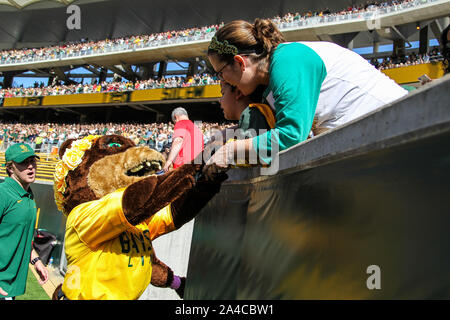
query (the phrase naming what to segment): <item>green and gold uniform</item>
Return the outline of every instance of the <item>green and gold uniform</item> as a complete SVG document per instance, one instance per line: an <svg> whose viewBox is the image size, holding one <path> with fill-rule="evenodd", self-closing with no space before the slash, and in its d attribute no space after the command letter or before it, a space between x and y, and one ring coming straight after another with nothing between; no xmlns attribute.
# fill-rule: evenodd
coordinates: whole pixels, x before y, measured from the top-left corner
<svg viewBox="0 0 450 320"><path fill-rule="evenodd" d="M30 187L28 192L24 190L22 186L12 178L7 177L3 183L0 183L0 287L9 294L7 297L13 297L25 294L26 283L32 247L32 241L36 220L37 209L33 194Z"/></svg>

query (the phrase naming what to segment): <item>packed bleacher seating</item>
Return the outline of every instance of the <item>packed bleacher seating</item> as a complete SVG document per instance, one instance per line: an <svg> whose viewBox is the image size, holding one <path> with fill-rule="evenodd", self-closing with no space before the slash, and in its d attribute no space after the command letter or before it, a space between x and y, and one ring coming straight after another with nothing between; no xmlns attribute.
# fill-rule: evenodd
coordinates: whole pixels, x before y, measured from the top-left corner
<svg viewBox="0 0 450 320"><path fill-rule="evenodd" d="M23 124L23 123L0 123L0 162L4 162L4 151L12 144L23 142L28 143L40 157L37 162L38 168L37 179L53 182L53 177L54 169L58 159L58 148L66 139L73 138L75 139L84 137L88 135L99 135L120 134L133 140L136 145L144 145L161 152L166 158L169 152L172 140L172 136L174 127L173 123L99 123L82 125L78 124L34 123ZM196 122L203 132L205 144L209 142L215 130L223 130L236 124L230 123L226 123ZM5 167L0 167L0 177L6 177Z"/></svg>
<svg viewBox="0 0 450 320"><path fill-rule="evenodd" d="M370 63L374 65L378 70L383 70L402 67L421 64L428 63L443 61L443 56L437 48L433 48L431 51L425 54L420 54L412 53L406 56L402 57L385 57L381 62L374 58L370 60Z"/></svg>
<svg viewBox="0 0 450 320"><path fill-rule="evenodd" d="M210 34L214 34L219 25L214 25L206 27L192 28L177 31L170 31L148 35L135 35L113 39L107 39L96 41L83 39L78 42L51 46L40 48L29 48L5 50L0 52L0 64L4 64L22 62L41 61L45 60L94 54L100 54L115 51L122 51L134 48L138 48L156 46L173 39L183 42L205 39Z"/></svg>
<svg viewBox="0 0 450 320"><path fill-rule="evenodd" d="M136 145L146 145L160 152L164 152L169 148L171 144L174 125L171 123L108 123L83 124L29 123L31 124L17 123L0 123L0 152L4 152L10 144L24 142L29 144L39 153L55 153L55 150L67 139L71 138L75 139L89 135L99 135L120 134L133 140ZM233 123L220 123L201 122L200 128L204 134L205 144L209 141L212 129L217 129L222 130L234 125Z"/></svg>

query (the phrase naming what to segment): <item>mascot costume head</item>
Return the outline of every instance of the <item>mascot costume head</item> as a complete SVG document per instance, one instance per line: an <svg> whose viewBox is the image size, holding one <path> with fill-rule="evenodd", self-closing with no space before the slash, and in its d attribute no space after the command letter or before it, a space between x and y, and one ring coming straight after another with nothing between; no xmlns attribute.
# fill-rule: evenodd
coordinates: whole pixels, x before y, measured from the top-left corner
<svg viewBox="0 0 450 320"><path fill-rule="evenodd" d="M118 135L88 136L78 140L70 139L62 144L59 151L60 160L56 165L54 177L55 200L58 207L67 217L65 240L65 251L68 263L68 267L63 284L55 291L54 298L77 299L137 299L150 284L160 287L172 287L182 298L185 279L174 275L172 270L157 258L152 246L152 241L159 236L177 229L196 216L214 195L219 192L221 183L227 178L226 174L217 175L214 179L203 179L201 173L201 165L186 164L177 169L161 175L155 175L163 166L165 161L161 154L147 147L136 147L131 140Z"/></svg>

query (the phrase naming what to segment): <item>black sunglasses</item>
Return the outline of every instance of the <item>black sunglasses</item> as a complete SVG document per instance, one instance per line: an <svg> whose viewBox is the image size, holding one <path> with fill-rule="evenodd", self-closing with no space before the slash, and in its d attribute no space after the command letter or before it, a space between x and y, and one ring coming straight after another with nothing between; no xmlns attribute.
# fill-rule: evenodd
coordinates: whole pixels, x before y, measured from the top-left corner
<svg viewBox="0 0 450 320"><path fill-rule="evenodd" d="M224 77L223 79L223 74L222 74L224 69L228 64L229 66L229 62L227 62L219 71L215 72L215 76L220 80L225 81Z"/></svg>

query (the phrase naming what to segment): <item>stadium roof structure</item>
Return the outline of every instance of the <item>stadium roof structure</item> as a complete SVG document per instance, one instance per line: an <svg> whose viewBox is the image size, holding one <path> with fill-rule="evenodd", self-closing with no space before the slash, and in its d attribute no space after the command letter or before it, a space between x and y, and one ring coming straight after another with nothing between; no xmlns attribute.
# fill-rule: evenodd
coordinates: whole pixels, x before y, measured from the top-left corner
<svg viewBox="0 0 450 320"><path fill-rule="evenodd" d="M332 11L338 11L357 3L366 3L366 0L284 0L265 2L258 0L231 0L223 1L201 0L190 1L178 0L64 0L0 0L0 49L46 46L65 42L76 41L83 39L98 40L116 38L139 34L150 34L173 30L181 30L186 28L207 26L236 19L252 20L256 18L270 18L288 13L318 11L328 8ZM69 5L79 5L81 14L81 30L68 30L66 22L70 15L66 12Z"/></svg>
<svg viewBox="0 0 450 320"><path fill-rule="evenodd" d="M182 30L191 27L201 27L238 19L252 20L257 17L268 18L296 12L320 11L328 7L331 12L337 12L357 2L348 0L280 0L260 5L259 0L230 0L226 3L210 0L197 0L189 2L177 0L46 0L0 0L0 49L42 47L90 40L94 41L143 34L152 34L168 30ZM67 81L85 77L102 79L111 75L108 70L130 80L156 76L156 65L158 64L157 76L203 73L209 68L206 57L208 36L185 41L168 41L155 45L129 46L116 50L109 49L103 52L77 52L46 59L25 58L17 62L0 64L0 76L4 76L3 85L11 86L15 77L36 77L53 79L56 75L58 80ZM450 0L417 0L403 8L381 13L375 22L358 14L350 19L341 15L323 23L297 27L286 24L282 29L287 41L331 41L345 47L366 49L373 46L373 51L367 51L365 58L383 58L391 53L377 50L380 46L388 44L399 55L404 54L407 48L414 48L409 41L420 42L419 52L426 52L428 48L428 39L439 38L442 26L447 25L449 20L446 16L450 13ZM69 30L66 24L68 17L67 9L69 4L79 5L81 16L81 30ZM178 70L167 70L167 61L178 63L183 62L189 65ZM74 74L69 71L80 68L88 69L89 74Z"/></svg>
<svg viewBox="0 0 450 320"><path fill-rule="evenodd" d="M56 7L69 5L77 0L0 0L0 5L10 6L19 9L26 9L29 5L35 5L29 9L39 9ZM91 0L88 2L100 1L109 1L107 0ZM0 10L5 11L5 7L0 6ZM88 1L77 1L78 2L86 2Z"/></svg>

